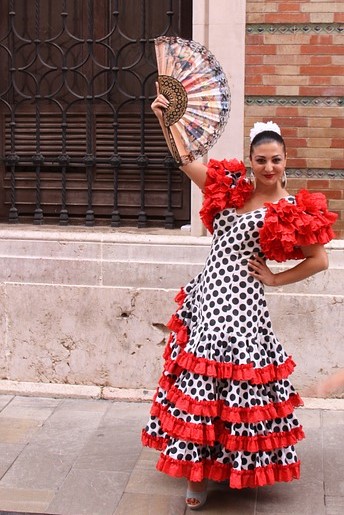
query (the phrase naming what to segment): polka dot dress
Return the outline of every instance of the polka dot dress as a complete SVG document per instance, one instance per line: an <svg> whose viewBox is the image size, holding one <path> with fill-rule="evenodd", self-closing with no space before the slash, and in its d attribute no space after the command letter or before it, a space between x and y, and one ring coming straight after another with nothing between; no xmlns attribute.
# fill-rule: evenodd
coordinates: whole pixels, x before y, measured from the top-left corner
<svg viewBox="0 0 344 515"><path fill-rule="evenodd" d="M249 275L248 260L255 253L263 256L259 244L259 229L263 226L265 207L240 215L231 207L215 215L214 234L211 249L203 271L181 290L177 296L178 308L168 325L172 333L164 353L165 365L153 402L149 421L142 434L143 444L162 451L157 466L159 470L176 477L186 477L193 481L200 481L205 477L218 481L227 481L232 488L256 487L280 481L289 481L300 476L300 464L293 446L305 435L293 412L302 402L288 378L295 364L285 351L273 332L262 283Z"/></svg>

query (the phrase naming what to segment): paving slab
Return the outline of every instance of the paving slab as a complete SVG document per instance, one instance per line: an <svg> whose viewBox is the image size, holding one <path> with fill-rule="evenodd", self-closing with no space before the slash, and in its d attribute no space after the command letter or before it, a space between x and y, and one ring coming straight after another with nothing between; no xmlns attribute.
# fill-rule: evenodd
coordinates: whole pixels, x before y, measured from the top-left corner
<svg viewBox="0 0 344 515"><path fill-rule="evenodd" d="M0 443L15 444L23 444L28 443L35 433L39 430L43 423L40 420L34 419L6 417L0 417Z"/></svg>
<svg viewBox="0 0 344 515"><path fill-rule="evenodd" d="M141 428L145 426L150 416L149 411L150 411L151 403L141 402L143 403L125 402L110 402L109 408L106 412L102 421L102 425L106 425L108 423L112 424L114 419L118 423L122 422L127 423L135 423L137 427Z"/></svg>
<svg viewBox="0 0 344 515"><path fill-rule="evenodd" d="M179 496L159 495L157 492L154 496L147 494L124 493L118 506L114 512L114 515L159 515L185 515L186 510L184 497Z"/></svg>
<svg viewBox="0 0 344 515"><path fill-rule="evenodd" d="M0 417L23 418L42 420L46 420L51 415L61 402L61 400L50 398L35 398L20 396L16 397L13 397L9 403L5 406L0 415Z"/></svg>
<svg viewBox="0 0 344 515"><path fill-rule="evenodd" d="M91 412L104 413L110 408L109 403L105 400L99 399L95 400L91 399L75 399L66 399L60 400L56 411L70 410L77 411L84 411Z"/></svg>
<svg viewBox="0 0 344 515"><path fill-rule="evenodd" d="M46 515L48 514L38 513L33 514L33 512L29 512L5 511L0 511L0 515ZM53 515L52 513L51 515Z"/></svg>
<svg viewBox="0 0 344 515"><path fill-rule="evenodd" d="M112 471L123 472L131 472L137 461L142 450L142 446L140 440L140 432L137 427L134 429L130 426L112 424L114 425L100 426L93 434L82 449L74 464L74 468Z"/></svg>
<svg viewBox="0 0 344 515"><path fill-rule="evenodd" d="M43 447L35 444L31 445L29 443L15 461L12 466L1 479L1 487L24 488L31 489L50 490L54 491L57 490L69 472L76 457L69 454L63 454L56 452L52 452Z"/></svg>
<svg viewBox="0 0 344 515"><path fill-rule="evenodd" d="M327 496L326 494L325 499L326 515L343 515L344 511L344 497L342 496Z"/></svg>
<svg viewBox="0 0 344 515"><path fill-rule="evenodd" d="M8 513L60 515L187 515L192 512L185 506L186 479L174 479L155 470L159 452L141 447L140 433L149 416L150 403L141 402L114 402L109 400L30 398L0 395L0 515ZM331 405L324 401L314 409L299 409L298 416L305 429L306 437L297 447L301 462L301 480L258 489L232 490L222 484L210 482L208 501L202 513L213 515L329 515L344 515L343 459L344 453L344 410L324 408Z"/></svg>
<svg viewBox="0 0 344 515"><path fill-rule="evenodd" d="M63 515L112 515L122 496L126 484L129 478L129 474L123 473L104 471L84 470L79 469L77 470L71 470L48 508L48 513L55 513Z"/></svg>
<svg viewBox="0 0 344 515"><path fill-rule="evenodd" d="M304 480L298 480L287 483L280 483L258 489L256 515L263 515L267 514L280 515L325 515L325 499L323 482L320 481L308 482Z"/></svg>
<svg viewBox="0 0 344 515"><path fill-rule="evenodd" d="M55 491L46 490L18 488L2 488L0 485L0 507L4 510L14 510L22 512L42 513L49 514L48 507L55 494Z"/></svg>
<svg viewBox="0 0 344 515"><path fill-rule="evenodd" d="M325 488L325 492L327 496L344 496L344 454L343 450L344 436L344 411L338 411L334 412L326 410L322 412L323 426L324 454L323 452Z"/></svg>
<svg viewBox="0 0 344 515"><path fill-rule="evenodd" d="M14 396L4 395L0 395L0 412L12 401L13 397Z"/></svg>
<svg viewBox="0 0 344 515"><path fill-rule="evenodd" d="M132 472L128 483L125 490L126 493L137 493L154 495L157 493L160 495L185 496L185 480L182 478L173 478L156 470L155 465L159 455L156 451L148 448L144 448L141 453L139 458Z"/></svg>
<svg viewBox="0 0 344 515"><path fill-rule="evenodd" d="M204 513L211 515L220 515L224 514L237 515L255 515L257 494L257 489L245 489L239 490L235 489L231 489L226 485L210 482L208 488L208 496L206 506ZM188 514L194 511L187 509L186 512Z"/></svg>

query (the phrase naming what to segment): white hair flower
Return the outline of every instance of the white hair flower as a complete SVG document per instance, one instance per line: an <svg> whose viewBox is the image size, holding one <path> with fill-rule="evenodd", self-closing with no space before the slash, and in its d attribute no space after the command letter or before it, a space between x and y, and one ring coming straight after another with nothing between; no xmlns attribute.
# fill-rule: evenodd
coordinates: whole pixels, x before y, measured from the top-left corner
<svg viewBox="0 0 344 515"><path fill-rule="evenodd" d="M250 138L251 144L256 135L257 136L260 133L266 131L271 131L281 135L281 131L279 126L275 123L271 121L267 122L255 122L253 127L251 128L250 133Z"/></svg>

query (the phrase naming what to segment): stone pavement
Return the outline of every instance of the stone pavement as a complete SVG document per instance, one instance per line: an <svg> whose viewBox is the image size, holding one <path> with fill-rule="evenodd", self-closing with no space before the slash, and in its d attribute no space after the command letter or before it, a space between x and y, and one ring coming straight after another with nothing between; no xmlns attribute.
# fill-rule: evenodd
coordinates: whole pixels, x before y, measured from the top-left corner
<svg viewBox="0 0 344 515"><path fill-rule="evenodd" d="M107 400L79 399L65 399L0 395L0 513L35 513L61 515L178 515L191 513L184 505L185 480L176 480L154 470L158 452L140 447L140 432L148 416L149 404L142 402L115 402ZM231 491L222 485L211 484L208 502L202 513L217 515L225 514L238 515L344 515L344 402L340 400L305 403L307 407L297 411L308 438L299 444L299 454L303 463L301 480L252 490Z"/></svg>

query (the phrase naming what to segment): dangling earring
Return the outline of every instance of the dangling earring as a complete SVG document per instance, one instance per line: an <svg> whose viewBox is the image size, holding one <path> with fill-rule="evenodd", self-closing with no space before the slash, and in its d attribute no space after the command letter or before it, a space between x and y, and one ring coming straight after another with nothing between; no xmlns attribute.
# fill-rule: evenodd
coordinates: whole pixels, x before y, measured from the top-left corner
<svg viewBox="0 0 344 515"><path fill-rule="evenodd" d="M285 169L281 178L281 184L283 188L286 188L287 182L287 177Z"/></svg>
<svg viewBox="0 0 344 515"><path fill-rule="evenodd" d="M249 179L250 183L253 187L253 191L255 191L256 187L256 179L254 174L252 173L251 172Z"/></svg>

